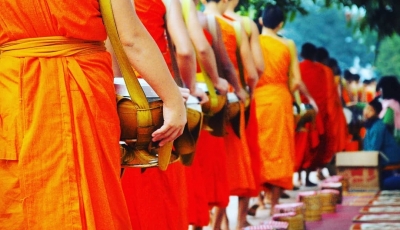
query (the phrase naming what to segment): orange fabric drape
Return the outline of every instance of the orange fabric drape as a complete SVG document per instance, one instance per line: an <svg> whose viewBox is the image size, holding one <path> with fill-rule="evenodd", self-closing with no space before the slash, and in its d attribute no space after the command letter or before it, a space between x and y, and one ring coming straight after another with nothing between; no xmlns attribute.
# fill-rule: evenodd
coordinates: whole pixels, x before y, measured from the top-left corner
<svg viewBox="0 0 400 230"><path fill-rule="evenodd" d="M188 216L189 224L196 226L208 226L210 219L208 202L207 187L202 169L202 165L207 168L206 164L213 164L213 161L211 161L207 158L202 156L205 154L199 146L203 145L207 145L211 144L204 139L204 133L208 133L208 131L202 130L197 144L196 155L191 166L185 168L186 176L187 187L188 197ZM203 29L206 38L210 45L212 44L212 36L207 30ZM201 73L200 64L197 61L197 73Z"/></svg>
<svg viewBox="0 0 400 230"><path fill-rule="evenodd" d="M240 118L241 119L240 126L242 137L238 138L234 132L230 122L227 126L227 133L224 138L225 144L225 149L227 156L227 161L228 179L230 194L236 196L249 197L257 195L256 186L254 179L250 157L250 153L245 132L244 113L244 106L241 104L242 108ZM232 19L224 16L227 19L220 18L216 18L221 28L223 41L229 57L235 68L237 74L239 74L238 64L236 55L237 47L237 42L234 28L233 28L232 24L224 20L228 20L232 21Z"/></svg>
<svg viewBox="0 0 400 230"><path fill-rule="evenodd" d="M258 189L255 182L253 169L251 161L251 156L245 131L244 112L244 106L245 105L241 104L242 108L240 112L242 113L240 119L241 117L240 125L241 139L235 134L231 125L227 125L227 133L225 137L224 137L226 153L227 153L227 161L228 181L229 185L230 195L244 197L253 197L258 195Z"/></svg>
<svg viewBox="0 0 400 230"><path fill-rule="evenodd" d="M327 96L326 106L327 104L326 114L323 119L325 126L325 133L321 139L321 144L319 147L319 153L315 162L318 167L322 166L330 162L335 153L341 150L344 150L347 138L347 126L341 103L336 86L335 86L333 73L330 68L324 65L316 63L324 70L324 76L327 81L327 86L326 90Z"/></svg>
<svg viewBox="0 0 400 230"><path fill-rule="evenodd" d="M327 79L325 78L324 71L321 66L314 62L309 60L303 60L299 65L302 80L306 86L310 94L313 98L317 104L320 114L326 114L327 100L328 100L327 96Z"/></svg>
<svg viewBox="0 0 400 230"><path fill-rule="evenodd" d="M170 165L166 171L162 171L157 168L151 168L147 169L143 172L139 169L126 169L122 178L123 189L125 194L132 223L132 229L152 230L155 229L180 230L188 230L187 204L187 195L185 171L185 167L178 162Z"/></svg>
<svg viewBox="0 0 400 230"><path fill-rule="evenodd" d="M315 157L311 160L310 167L321 167L329 162L335 153L341 150L344 150L347 136L347 126L344 115L342 105L335 82L333 73L330 68L319 63L316 63L309 60L305 60L300 63L300 69L302 78L310 93L318 105L320 118L322 119L324 134L320 136L320 143L318 147L315 151Z"/></svg>
<svg viewBox="0 0 400 230"><path fill-rule="evenodd" d="M0 65L0 89L1 93L0 112L1 117L0 128L0 181L0 227L7 229L130 229L130 222L119 178L120 168L120 156L118 142L120 133L116 105L110 56L101 45L91 48L81 44L87 40L103 42L106 36L99 9L98 1L84 1L76 8L76 2L68 1L0 1L0 44L11 42L20 43L24 46L30 42L31 47L2 53ZM50 42L45 47L41 42Z"/></svg>
<svg viewBox="0 0 400 230"><path fill-rule="evenodd" d="M295 166L294 171L298 172L303 164L304 159L306 159L306 155L310 148L308 139L309 139L310 132L307 127L305 129L298 131L295 134L295 150L296 148L295 157Z"/></svg>
<svg viewBox="0 0 400 230"><path fill-rule="evenodd" d="M206 192L207 190L207 201L210 208L214 206L222 207L226 207L229 202L229 191L227 169L226 153L225 151L224 140L222 137L218 137L212 136L208 131L202 131L197 144L196 149L196 156L198 161L201 166L202 173L204 177Z"/></svg>
<svg viewBox="0 0 400 230"><path fill-rule="evenodd" d="M326 142L324 137L325 133L325 126L329 125L328 118L329 114L327 110L328 110L328 95L327 91L328 85L328 79L322 66L322 65L309 60L303 60L299 65L302 79L306 86L310 94L314 99L317 104L319 111L317 115L318 119L323 121L316 123L318 128L324 131L321 135L314 134L314 139L318 139L319 144L317 149L314 149L309 152L310 154L305 156L303 167L306 168L320 166L322 166L321 160L317 160L325 155L325 150Z"/></svg>
<svg viewBox="0 0 400 230"><path fill-rule="evenodd" d="M203 150L202 147L212 144L208 142L206 138L204 138L209 132L203 130L200 134L196 148L196 156L193 161L192 165L189 167L185 167L187 188L188 198L188 218L189 224L196 226L207 226L210 220L209 209L209 195L208 197L209 186L206 182L205 174L203 171L203 166L205 169L210 168L206 165L214 163L204 155L207 155L207 150ZM225 190L227 194L227 190L225 189Z"/></svg>
<svg viewBox="0 0 400 230"><path fill-rule="evenodd" d="M321 137L324 133L324 127L320 112L319 114L318 112L315 118L315 124L307 124L308 126L308 148L304 156L300 169L309 169L313 166L315 165L315 161L318 153L318 146L320 145Z"/></svg>
<svg viewBox="0 0 400 230"><path fill-rule="evenodd" d="M294 167L295 150L294 141L295 136L294 131L294 122L292 104L292 97L289 91L288 86L289 67L291 58L288 46L276 38L269 36L260 36L260 43L261 45L266 67L263 74L260 78L254 93L254 98L251 105L251 113L247 129L249 145L251 152L255 157L252 157L254 165L257 169L256 180L261 184L267 183L287 189L291 189L293 186L292 179Z"/></svg>

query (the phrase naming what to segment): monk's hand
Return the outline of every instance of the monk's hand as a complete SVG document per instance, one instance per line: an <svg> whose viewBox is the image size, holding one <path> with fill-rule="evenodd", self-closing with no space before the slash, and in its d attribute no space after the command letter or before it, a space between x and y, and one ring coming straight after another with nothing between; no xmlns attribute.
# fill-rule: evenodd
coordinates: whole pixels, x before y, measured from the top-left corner
<svg viewBox="0 0 400 230"><path fill-rule="evenodd" d="M215 83L214 84L215 89L218 90L219 94L222 95L226 95L228 91L229 85L227 81L228 80L226 80L222 78L218 78L218 81Z"/></svg>
<svg viewBox="0 0 400 230"><path fill-rule="evenodd" d="M201 105L202 104L203 104L209 101L209 99L206 93L201 89L197 87L195 87L194 90L189 91L191 92L189 93L193 96L199 99Z"/></svg>
<svg viewBox="0 0 400 230"><path fill-rule="evenodd" d="M190 95L190 90L186 88L184 88L178 87L181 94L184 102L186 102L188 99Z"/></svg>
<svg viewBox="0 0 400 230"><path fill-rule="evenodd" d="M164 123L162 127L155 131L152 135L152 142L159 142L159 146L162 146L168 143L173 141L177 138L183 133L184 127L187 121L186 112L186 108L183 103L167 103L163 102L163 113Z"/></svg>
<svg viewBox="0 0 400 230"><path fill-rule="evenodd" d="M245 103L246 104L247 99L248 101L249 95L245 89L241 88L239 90L235 91L235 93L241 102Z"/></svg>

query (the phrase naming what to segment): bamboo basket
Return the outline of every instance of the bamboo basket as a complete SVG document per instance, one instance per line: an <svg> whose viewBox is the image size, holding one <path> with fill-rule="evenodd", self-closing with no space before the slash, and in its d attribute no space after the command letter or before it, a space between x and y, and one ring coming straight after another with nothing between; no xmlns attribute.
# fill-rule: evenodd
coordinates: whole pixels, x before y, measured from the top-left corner
<svg viewBox="0 0 400 230"><path fill-rule="evenodd" d="M321 212L322 214L327 213L335 213L336 211L336 206L339 193L337 190L333 190L327 189L326 190L322 190L319 194L321 203Z"/></svg>
<svg viewBox="0 0 400 230"><path fill-rule="evenodd" d="M320 185L321 189L321 190L330 189L336 190L340 193L339 194L337 201L337 204L341 204L342 202L342 193L343 189L342 184L341 182L334 182L332 183L323 183Z"/></svg>
<svg viewBox="0 0 400 230"><path fill-rule="evenodd" d="M318 194L314 193L315 194L309 193L299 193L299 197L300 201L304 203L305 207L304 216L304 220L307 221L317 221L322 219L321 206L320 196Z"/></svg>

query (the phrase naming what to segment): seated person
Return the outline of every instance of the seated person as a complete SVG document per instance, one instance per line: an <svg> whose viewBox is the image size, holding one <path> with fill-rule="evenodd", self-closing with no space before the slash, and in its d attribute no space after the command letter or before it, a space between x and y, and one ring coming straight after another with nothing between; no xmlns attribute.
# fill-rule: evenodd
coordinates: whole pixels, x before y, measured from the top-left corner
<svg viewBox="0 0 400 230"><path fill-rule="evenodd" d="M382 165L395 164L400 163L400 146L396 142L394 138L392 133L390 133L387 127L378 116L382 110L382 106L378 98L375 98L365 107L363 113L365 120L365 126L367 130L364 140L364 150L371 151L379 151L385 154L389 161L383 161Z"/></svg>
<svg viewBox="0 0 400 230"><path fill-rule="evenodd" d="M379 116L389 129L389 130L393 135L398 144L400 145L400 93L399 95L400 87L400 83L396 76L383 76L379 81L376 87L376 91L380 94L381 97L382 111Z"/></svg>
<svg viewBox="0 0 400 230"><path fill-rule="evenodd" d="M380 151L386 155L389 161L383 161L382 166L393 164L400 164L400 146L398 146L393 136L381 119L377 118L382 109L382 106L377 97L366 106L364 110L365 126L367 130L364 140L364 150L371 151ZM393 190L400 189L400 175L398 171L394 170L392 171L383 171L381 175L382 189L387 190Z"/></svg>

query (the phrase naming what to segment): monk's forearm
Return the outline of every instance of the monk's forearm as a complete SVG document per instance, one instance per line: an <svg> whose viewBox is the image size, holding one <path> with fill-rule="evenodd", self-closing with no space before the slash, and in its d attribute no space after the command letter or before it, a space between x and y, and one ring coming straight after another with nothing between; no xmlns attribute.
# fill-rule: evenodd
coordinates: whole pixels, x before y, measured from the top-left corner
<svg viewBox="0 0 400 230"><path fill-rule="evenodd" d="M209 76L214 85L215 85L218 83L219 77L217 68L216 59L213 51L210 45L207 48L199 52L198 51L198 56L199 60L203 67L206 72Z"/></svg>
<svg viewBox="0 0 400 230"><path fill-rule="evenodd" d="M233 87L236 92L237 92L241 89L241 85L240 85L238 76L232 63L230 61L230 64L224 65L223 70L224 75L229 84Z"/></svg>
<svg viewBox="0 0 400 230"><path fill-rule="evenodd" d="M179 70L179 72L185 85L190 91L194 91L196 87L196 77L195 75L196 73L195 56L190 54L188 55L181 55L177 54L177 62Z"/></svg>
<svg viewBox="0 0 400 230"><path fill-rule="evenodd" d="M253 21L251 27L252 31L252 33L250 39L250 44L251 50L259 78L262 75L265 69L265 63L263 55L261 49L261 45L259 39L259 32L257 27L255 23Z"/></svg>
<svg viewBox="0 0 400 230"><path fill-rule="evenodd" d="M250 52L248 51L247 50L245 55L242 55L243 64L248 75L247 76L247 84L249 88L250 91L253 92L256 85L258 81L258 73L256 70L256 68Z"/></svg>
<svg viewBox="0 0 400 230"><path fill-rule="evenodd" d="M140 76L148 82L163 101L167 102L176 103L181 103L182 97L178 89L176 84L173 79L165 62L156 44L150 44L155 41L151 39L146 39L148 42L148 44L142 44L135 46L124 46L124 49L127 54L129 59L136 71L140 73ZM150 62L145 60L153 60Z"/></svg>
<svg viewBox="0 0 400 230"><path fill-rule="evenodd" d="M256 84L258 80L258 73L254 60L250 47L249 41L247 39L243 39L240 48L240 53L243 64L244 67L247 73L247 83L250 89L250 91L253 91ZM242 30L242 37L246 37L246 35L243 29Z"/></svg>

